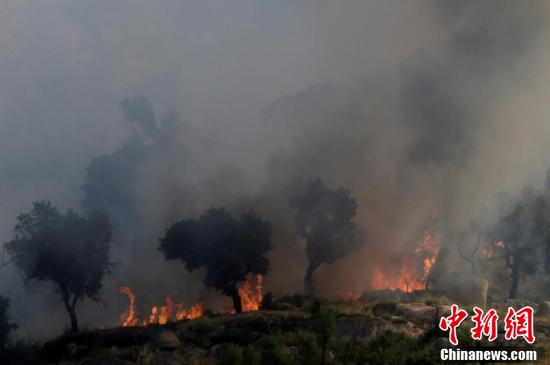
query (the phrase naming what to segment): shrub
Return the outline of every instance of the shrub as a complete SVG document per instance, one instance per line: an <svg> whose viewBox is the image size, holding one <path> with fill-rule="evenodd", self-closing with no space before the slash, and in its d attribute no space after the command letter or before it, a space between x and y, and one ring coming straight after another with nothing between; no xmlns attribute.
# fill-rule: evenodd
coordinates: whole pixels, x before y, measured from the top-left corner
<svg viewBox="0 0 550 365"><path fill-rule="evenodd" d="M292 359L288 350L285 344L285 338L279 335L269 335L271 336L266 336L259 341L259 345L261 353L261 365L289 365L293 364Z"/></svg>
<svg viewBox="0 0 550 365"><path fill-rule="evenodd" d="M242 349L238 346L234 344L230 344L220 358L219 365L242 365L243 363L243 353Z"/></svg>

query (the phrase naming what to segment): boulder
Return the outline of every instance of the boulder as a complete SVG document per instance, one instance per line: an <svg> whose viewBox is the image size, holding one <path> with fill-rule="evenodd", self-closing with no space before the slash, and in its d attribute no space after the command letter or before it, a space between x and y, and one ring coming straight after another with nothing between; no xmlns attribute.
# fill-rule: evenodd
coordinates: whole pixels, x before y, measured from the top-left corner
<svg viewBox="0 0 550 365"><path fill-rule="evenodd" d="M161 330L154 332L151 337L150 343L151 347L155 349L172 351L176 349L180 346L180 342L178 338L174 332L165 329L161 329Z"/></svg>
<svg viewBox="0 0 550 365"><path fill-rule="evenodd" d="M426 327L430 327L438 323L441 316L450 313L451 309L450 306L439 305L435 306L428 305L421 303L400 303L396 305L395 314L404 318L407 320L419 325Z"/></svg>
<svg viewBox="0 0 550 365"><path fill-rule="evenodd" d="M351 315L349 316L341 316L336 319L337 326L342 336L346 339L357 339L367 337L373 337L388 331L401 332L413 337L418 336L424 332L411 323L406 321L393 321L390 319L387 320L375 317L362 315Z"/></svg>

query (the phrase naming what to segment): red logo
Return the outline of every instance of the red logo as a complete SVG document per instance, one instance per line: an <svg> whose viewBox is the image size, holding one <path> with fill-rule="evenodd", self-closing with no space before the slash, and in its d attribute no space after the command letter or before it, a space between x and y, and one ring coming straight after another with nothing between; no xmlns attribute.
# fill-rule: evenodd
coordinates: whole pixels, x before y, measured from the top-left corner
<svg viewBox="0 0 550 365"><path fill-rule="evenodd" d="M517 311L510 307L509 306L505 321L505 336L506 340L517 339L518 337L522 337L530 344L535 342L533 316L534 311L532 307L526 306Z"/></svg>
<svg viewBox="0 0 550 365"><path fill-rule="evenodd" d="M456 304L453 304L451 308L451 315L447 317L441 317L439 325L439 328L444 331L449 331L449 340L453 345L457 345L458 341L457 337L456 330L464 320L468 317L468 313L464 310L460 309Z"/></svg>
<svg viewBox="0 0 550 365"><path fill-rule="evenodd" d="M471 329L471 337L475 340L481 340L484 335L487 336L490 342L494 341L497 337L498 330L497 325L498 319L499 317L495 309L491 309L484 315L483 310L477 307L473 308L475 314L472 319L476 325Z"/></svg>
<svg viewBox="0 0 550 365"><path fill-rule="evenodd" d="M535 342L534 329L534 309L528 305L516 311L509 306L505 320L505 336L506 340L514 340L519 337L523 337L525 341L531 344ZM477 307L473 307L474 314L472 318L474 325L470 332L473 340L481 340L485 335L491 343L497 338L498 332L498 325L499 316L495 309L491 309L486 312ZM441 317L439 324L439 328L443 331L449 331L449 340L452 345L458 346L457 329L468 316L466 311L453 304L451 307L451 314L447 317Z"/></svg>

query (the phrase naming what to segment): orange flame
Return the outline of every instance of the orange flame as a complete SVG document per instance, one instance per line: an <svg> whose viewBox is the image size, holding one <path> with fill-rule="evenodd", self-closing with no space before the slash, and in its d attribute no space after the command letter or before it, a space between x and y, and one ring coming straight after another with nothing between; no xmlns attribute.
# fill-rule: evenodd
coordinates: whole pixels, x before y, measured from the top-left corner
<svg viewBox="0 0 550 365"><path fill-rule="evenodd" d="M374 269L372 279L371 286L373 290L390 289L400 289L406 292L424 289L431 269L439 254L439 247L438 238L431 233L428 229L425 228L423 238L416 247L412 254L402 259L401 266L396 270L385 270L379 267Z"/></svg>
<svg viewBox="0 0 550 365"><path fill-rule="evenodd" d="M262 275L256 275L255 280L255 285L250 278L238 288L239 294L241 298L241 303L243 312L250 311L255 311L259 310L262 302L263 296L263 279Z"/></svg>
<svg viewBox="0 0 550 365"><path fill-rule="evenodd" d="M128 310L122 315L121 319L122 321L121 326L126 327L135 326L137 323L136 312L135 307L136 297L129 287L121 287L120 292L127 295L130 301Z"/></svg>
<svg viewBox="0 0 550 365"><path fill-rule="evenodd" d="M480 253L480 258L481 260L485 260L489 259L493 257L495 253L495 249L503 249L505 248L505 244L501 241L497 241L494 245L494 247L490 245L483 246L483 247Z"/></svg>
<svg viewBox="0 0 550 365"><path fill-rule="evenodd" d="M128 310L123 315L121 318L121 327L139 326L143 326L155 324L165 324L173 320L195 319L201 317L204 311L203 304L199 302L195 304L188 310L184 308L182 303L177 303L169 297L167 297L165 306L153 306L147 318L141 321L137 318L136 303L136 297L129 287L121 287L120 289L121 293L126 294L130 301Z"/></svg>

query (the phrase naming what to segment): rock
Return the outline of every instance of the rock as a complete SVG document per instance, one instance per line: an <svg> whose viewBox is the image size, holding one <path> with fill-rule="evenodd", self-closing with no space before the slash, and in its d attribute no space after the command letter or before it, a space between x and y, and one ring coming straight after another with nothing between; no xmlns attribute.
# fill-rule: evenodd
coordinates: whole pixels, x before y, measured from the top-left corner
<svg viewBox="0 0 550 365"><path fill-rule="evenodd" d="M342 336L346 339L355 339L367 337L373 337L388 331L401 332L413 337L417 337L424 332L409 322L392 321L370 316L358 315L351 315L349 316L342 316L337 318L336 321L337 326Z"/></svg>
<svg viewBox="0 0 550 365"><path fill-rule="evenodd" d="M438 323L441 316L450 312L450 306L445 306L441 305L435 306L428 305L421 303L398 303L395 308L395 314L404 318L409 321L421 326L428 327Z"/></svg>
<svg viewBox="0 0 550 365"><path fill-rule="evenodd" d="M538 306L536 303L525 299L507 299L504 304L505 309L506 308L511 307L516 310L520 309L526 306L529 306L537 310Z"/></svg>
<svg viewBox="0 0 550 365"><path fill-rule="evenodd" d="M452 347L452 346L448 338L442 337L436 337L433 342L435 347L438 349L448 348Z"/></svg>
<svg viewBox="0 0 550 365"><path fill-rule="evenodd" d="M80 362L80 365L136 365L136 363L120 359L115 356L111 355L98 355L100 356L95 356L84 360Z"/></svg>
<svg viewBox="0 0 550 365"><path fill-rule="evenodd" d="M163 329L154 333L150 341L151 348L162 350L168 350L172 351L176 349L180 346L180 342L178 338L174 332L167 330Z"/></svg>
<svg viewBox="0 0 550 365"><path fill-rule="evenodd" d="M386 315L396 315L397 313L397 303L393 302L381 302L383 303L378 303L373 306L372 311L376 316L382 317Z"/></svg>
<svg viewBox="0 0 550 365"><path fill-rule="evenodd" d="M216 358L218 358L223 355L226 351L229 345L230 344L225 343L221 343L211 347L208 351L208 356Z"/></svg>
<svg viewBox="0 0 550 365"><path fill-rule="evenodd" d="M258 333L249 329L243 328L238 328L230 327L214 330L210 335L210 340L212 344L228 343L232 343L242 345L246 345L251 343L255 341L260 337Z"/></svg>

